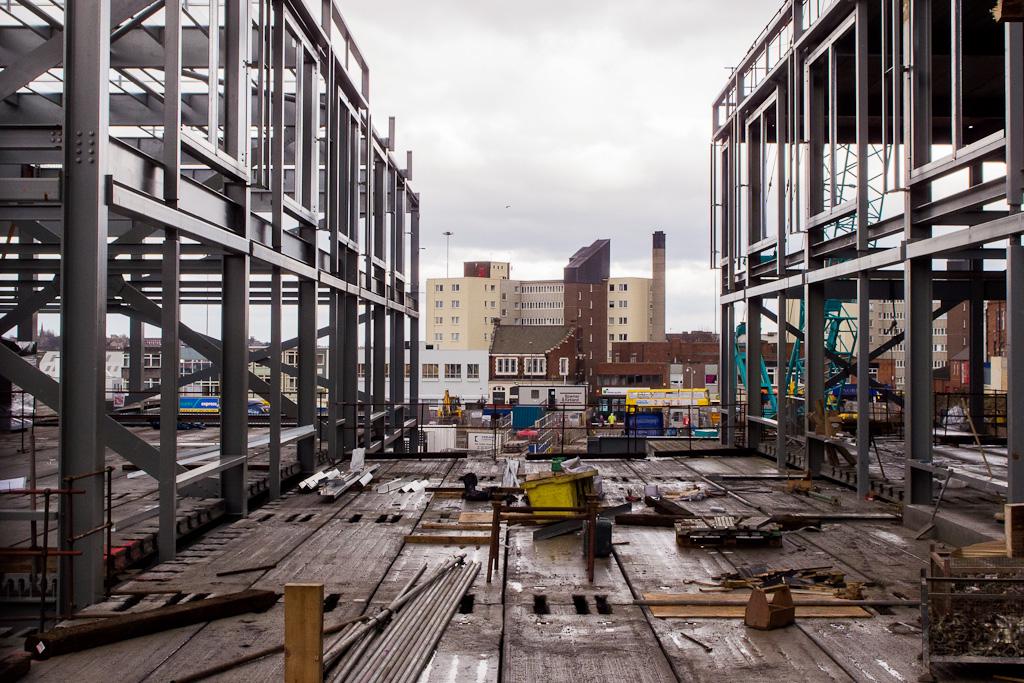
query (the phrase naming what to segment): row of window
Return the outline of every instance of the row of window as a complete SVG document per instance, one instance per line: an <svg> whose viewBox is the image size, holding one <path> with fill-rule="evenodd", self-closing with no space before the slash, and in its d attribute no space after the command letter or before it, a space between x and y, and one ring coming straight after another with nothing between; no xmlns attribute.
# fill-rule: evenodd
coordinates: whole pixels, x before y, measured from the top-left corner
<svg viewBox="0 0 1024 683"><path fill-rule="evenodd" d="M436 342L444 342L444 333L440 332L435 332L433 339ZM460 333L456 332L452 332L450 335L450 341L456 342L460 341Z"/></svg>
<svg viewBox="0 0 1024 683"><path fill-rule="evenodd" d="M516 375L519 371L519 359L515 357L499 357L495 359L495 375ZM529 357L524 359L523 375L545 375L547 371L546 362L546 358L542 357Z"/></svg>
<svg viewBox="0 0 1024 683"><path fill-rule="evenodd" d="M461 380L463 375L463 368L462 364L456 363L444 363L444 375L445 379ZM436 363L426 363L422 365L422 378L435 380L439 378L440 365ZM471 380L480 378L480 365L476 363L465 364L466 378Z"/></svg>
<svg viewBox="0 0 1024 683"><path fill-rule="evenodd" d="M444 324L444 316L436 316L434 319L434 323L437 325L441 325ZM457 316L452 316L449 322L453 325L458 325L460 322L460 318Z"/></svg>
<svg viewBox="0 0 1024 683"><path fill-rule="evenodd" d="M564 319L562 318L514 318L514 324L531 325L564 325Z"/></svg>
<svg viewBox="0 0 1024 683"><path fill-rule="evenodd" d="M617 287L620 292L628 291L628 283L618 283ZM616 291L616 285L614 284L609 284L609 291L611 292Z"/></svg>
<svg viewBox="0 0 1024 683"><path fill-rule="evenodd" d="M618 335L614 334L608 334L609 341L628 341L628 334L624 333L619 333Z"/></svg>
<svg viewBox="0 0 1024 683"><path fill-rule="evenodd" d="M548 309L563 308L563 301L532 301L522 302L521 306L519 301L515 301L514 304L514 308L531 309Z"/></svg>
<svg viewBox="0 0 1024 683"><path fill-rule="evenodd" d="M619 317L617 320L617 324L622 325L628 325L628 318L624 317ZM616 325L616 317L608 317L608 325Z"/></svg>
<svg viewBox="0 0 1024 683"><path fill-rule="evenodd" d="M496 300L489 300L484 302L484 307L494 309L497 307ZM450 300L450 308L461 308L461 301L457 299ZM444 308L444 301L438 298L435 302L435 308L439 309Z"/></svg>
<svg viewBox="0 0 1024 683"><path fill-rule="evenodd" d="M562 293L564 290L564 286L560 284L550 284L546 285L533 285L515 286L515 292L530 293Z"/></svg>
<svg viewBox="0 0 1024 683"><path fill-rule="evenodd" d="M618 308L628 308L628 300L618 300L617 302ZM616 308L616 300L609 300L609 308Z"/></svg>
<svg viewBox="0 0 1024 683"><path fill-rule="evenodd" d="M441 292L445 291L444 288L444 284L434 284L434 292ZM452 283L450 286L450 291L455 292L460 291L460 284L456 283Z"/></svg>

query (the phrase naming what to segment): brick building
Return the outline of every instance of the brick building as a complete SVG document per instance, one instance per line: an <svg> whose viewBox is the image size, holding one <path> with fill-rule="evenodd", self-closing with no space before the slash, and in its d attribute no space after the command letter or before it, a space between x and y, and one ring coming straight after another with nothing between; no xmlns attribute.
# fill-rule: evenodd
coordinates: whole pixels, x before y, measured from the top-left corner
<svg viewBox="0 0 1024 683"><path fill-rule="evenodd" d="M499 325L495 329L489 352L489 390L491 402L498 404L506 403L513 387L559 383L575 385L584 383L580 344L576 328L568 325L534 326Z"/></svg>

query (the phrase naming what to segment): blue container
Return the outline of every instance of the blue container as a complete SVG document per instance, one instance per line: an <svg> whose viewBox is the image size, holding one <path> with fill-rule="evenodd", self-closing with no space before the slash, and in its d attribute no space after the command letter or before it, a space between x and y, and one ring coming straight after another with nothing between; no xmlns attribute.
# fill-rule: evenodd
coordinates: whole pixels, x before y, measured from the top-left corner
<svg viewBox="0 0 1024 683"><path fill-rule="evenodd" d="M664 432L664 415L660 412L652 413L630 413L626 415L626 436L662 436Z"/></svg>
<svg viewBox="0 0 1024 683"><path fill-rule="evenodd" d="M515 430L533 427L537 421L544 415L544 408L540 406L515 406L512 411L512 426Z"/></svg>

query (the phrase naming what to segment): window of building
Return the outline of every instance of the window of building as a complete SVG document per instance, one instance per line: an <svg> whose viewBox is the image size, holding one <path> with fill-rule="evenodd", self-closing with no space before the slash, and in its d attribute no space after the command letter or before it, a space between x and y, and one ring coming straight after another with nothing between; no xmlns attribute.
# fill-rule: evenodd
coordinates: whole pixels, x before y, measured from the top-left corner
<svg viewBox="0 0 1024 683"><path fill-rule="evenodd" d="M615 287L614 284L609 284L609 290L610 292L614 292L615 291Z"/></svg>
<svg viewBox="0 0 1024 683"><path fill-rule="evenodd" d="M445 363L445 379L461 379L462 373L461 368L461 364L455 363Z"/></svg>
<svg viewBox="0 0 1024 683"><path fill-rule="evenodd" d="M515 375L518 371L518 359L514 357L498 357L495 361L495 371L497 375Z"/></svg>
<svg viewBox="0 0 1024 683"><path fill-rule="evenodd" d="M149 389L158 388L160 385L160 378L144 378L144 388Z"/></svg>
<svg viewBox="0 0 1024 683"><path fill-rule="evenodd" d="M569 373L569 357L559 357L559 374L566 377Z"/></svg>
<svg viewBox="0 0 1024 683"><path fill-rule="evenodd" d="M620 300L618 306L619 304L619 308L627 308L628 306L628 300Z"/></svg>
<svg viewBox="0 0 1024 683"><path fill-rule="evenodd" d="M615 301L609 301L609 307L610 309L614 309L615 307Z"/></svg>
<svg viewBox="0 0 1024 683"><path fill-rule="evenodd" d="M444 318L441 316L436 316L434 319L435 324L439 325L443 324Z"/></svg>
<svg viewBox="0 0 1024 683"><path fill-rule="evenodd" d="M451 291L456 292L460 291L460 284L454 282L451 286Z"/></svg>
<svg viewBox="0 0 1024 683"><path fill-rule="evenodd" d="M461 335L457 332L453 332L455 333L451 333L451 341L459 341Z"/></svg>
<svg viewBox="0 0 1024 683"><path fill-rule="evenodd" d="M443 300L439 299L435 301L435 307L438 308L443 308L444 306Z"/></svg>
<svg viewBox="0 0 1024 683"><path fill-rule="evenodd" d="M546 358L542 357L527 357L524 362L524 372L528 375L544 375L546 372Z"/></svg>
<svg viewBox="0 0 1024 683"><path fill-rule="evenodd" d="M628 283L620 283L619 286L619 291L628 291Z"/></svg>
<svg viewBox="0 0 1024 683"><path fill-rule="evenodd" d="M619 334L618 336L618 340L621 341L627 341L629 335L625 334Z"/></svg>
<svg viewBox="0 0 1024 683"><path fill-rule="evenodd" d="M479 379L480 375L480 367L478 363L470 363L466 365L467 371L467 379Z"/></svg>
<svg viewBox="0 0 1024 683"><path fill-rule="evenodd" d="M614 334L610 334L608 335L609 341L613 341L615 340L615 336Z"/></svg>
<svg viewBox="0 0 1024 683"><path fill-rule="evenodd" d="M443 341L443 333L439 332L435 332L434 335L434 341Z"/></svg>
<svg viewBox="0 0 1024 683"><path fill-rule="evenodd" d="M454 308L459 308L460 306L460 301L458 300L452 300L451 303L451 307Z"/></svg>
<svg viewBox="0 0 1024 683"><path fill-rule="evenodd" d="M365 378L366 374L366 367L364 363L357 363L357 377L361 378Z"/></svg>
<svg viewBox="0 0 1024 683"><path fill-rule="evenodd" d="M615 317L611 316L608 319L608 324L610 325L614 325L615 323Z"/></svg>
<svg viewBox="0 0 1024 683"><path fill-rule="evenodd" d="M434 291L437 292L443 292L444 290L444 285L442 284L435 284L434 287Z"/></svg>
<svg viewBox="0 0 1024 683"><path fill-rule="evenodd" d="M405 379L409 379L411 376L411 369L412 367L410 363L406 363L404 367L404 375Z"/></svg>
<svg viewBox="0 0 1024 683"><path fill-rule="evenodd" d="M451 324L455 325L459 324L460 320L461 319L457 316L452 316L451 319Z"/></svg>
<svg viewBox="0 0 1024 683"><path fill-rule="evenodd" d="M422 366L422 377L425 379L438 379L439 375L439 367L437 363L424 363Z"/></svg>
<svg viewBox="0 0 1024 683"><path fill-rule="evenodd" d="M143 357L143 368L161 368L161 357L160 353L145 353Z"/></svg>
<svg viewBox="0 0 1024 683"><path fill-rule="evenodd" d="M625 325L628 324L628 318L624 317L620 317L617 322L621 325Z"/></svg>

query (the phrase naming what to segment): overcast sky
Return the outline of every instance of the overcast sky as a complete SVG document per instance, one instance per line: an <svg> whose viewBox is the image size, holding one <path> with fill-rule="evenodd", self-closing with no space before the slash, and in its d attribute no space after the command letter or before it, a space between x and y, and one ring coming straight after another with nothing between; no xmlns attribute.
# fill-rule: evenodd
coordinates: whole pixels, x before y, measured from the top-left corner
<svg viewBox="0 0 1024 683"><path fill-rule="evenodd" d="M708 268L708 163L712 102L729 75L728 67L737 63L780 6L775 0L520 0L516 2L456 0L345 0L341 8L371 68L371 106L378 130L386 134L386 116L397 115L397 150L414 149L414 187L420 194L424 276L444 276L444 231L451 230L451 272L458 272L463 259L511 260L513 278L557 278L573 250L598 238L612 239L612 275L650 276L650 234L658 228L667 232L668 270L667 324L670 330L711 329L715 324L715 273Z"/></svg>

